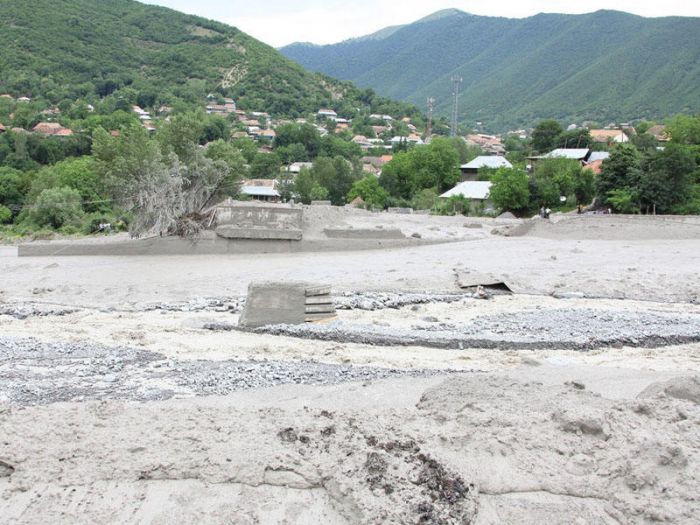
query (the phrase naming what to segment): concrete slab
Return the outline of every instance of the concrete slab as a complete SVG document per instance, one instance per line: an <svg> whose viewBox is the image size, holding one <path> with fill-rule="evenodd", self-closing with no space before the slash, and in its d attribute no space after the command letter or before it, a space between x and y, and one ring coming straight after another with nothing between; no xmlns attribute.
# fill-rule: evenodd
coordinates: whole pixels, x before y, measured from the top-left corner
<svg viewBox="0 0 700 525"><path fill-rule="evenodd" d="M239 321L239 326L247 328L255 328L275 324L300 324L325 320L335 317L335 309L330 294L330 286L304 282L254 282L249 285L245 306Z"/></svg>
<svg viewBox="0 0 700 525"><path fill-rule="evenodd" d="M302 237L302 231L295 229L250 228L242 228L231 225L222 225L215 229L216 234L222 238L231 239L289 240L301 241Z"/></svg>
<svg viewBox="0 0 700 525"><path fill-rule="evenodd" d="M330 238L341 239L405 239L405 236L401 230L397 229L350 229L326 228L324 231L325 235Z"/></svg>

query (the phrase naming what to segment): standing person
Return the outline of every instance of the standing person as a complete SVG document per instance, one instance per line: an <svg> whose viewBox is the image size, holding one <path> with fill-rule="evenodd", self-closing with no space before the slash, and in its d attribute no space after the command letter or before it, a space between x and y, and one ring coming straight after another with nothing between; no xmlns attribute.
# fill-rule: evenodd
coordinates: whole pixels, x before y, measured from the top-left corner
<svg viewBox="0 0 700 525"><path fill-rule="evenodd" d="M544 218L549 219L551 211L550 207L545 209L545 214Z"/></svg>
<svg viewBox="0 0 700 525"><path fill-rule="evenodd" d="M539 216L542 218L545 218L545 208L543 204L540 208L539 212Z"/></svg>

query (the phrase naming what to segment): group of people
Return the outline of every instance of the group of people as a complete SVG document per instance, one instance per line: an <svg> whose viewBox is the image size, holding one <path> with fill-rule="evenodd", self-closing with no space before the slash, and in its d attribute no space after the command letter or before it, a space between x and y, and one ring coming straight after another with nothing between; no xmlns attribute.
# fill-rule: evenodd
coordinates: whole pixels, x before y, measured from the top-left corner
<svg viewBox="0 0 700 525"><path fill-rule="evenodd" d="M549 219L551 211L551 209L547 207L541 206L539 213L539 216L544 219Z"/></svg>

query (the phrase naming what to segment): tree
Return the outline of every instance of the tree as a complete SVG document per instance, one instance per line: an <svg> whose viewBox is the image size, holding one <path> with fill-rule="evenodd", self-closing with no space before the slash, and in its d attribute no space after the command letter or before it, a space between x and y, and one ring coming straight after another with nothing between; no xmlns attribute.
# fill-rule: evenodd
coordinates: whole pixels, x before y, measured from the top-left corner
<svg viewBox="0 0 700 525"><path fill-rule="evenodd" d="M107 197L104 185L101 180L95 161L92 157L86 156L68 159L42 169L33 180L31 189L29 193L29 198L35 198L45 189L53 187L66 187L77 190L81 196L83 209L87 212L93 212L103 208L111 208L111 203Z"/></svg>
<svg viewBox="0 0 700 525"><path fill-rule="evenodd" d="M555 147L560 148L588 148L592 143L592 139L589 130L586 128L579 128L563 132L557 138Z"/></svg>
<svg viewBox="0 0 700 525"><path fill-rule="evenodd" d="M237 196L241 180L247 177L247 168L241 151L231 144L222 140L218 140L208 144L205 153L206 157L215 161L221 161L225 163L228 169L228 173L221 183L216 194L221 197Z"/></svg>
<svg viewBox="0 0 700 525"><path fill-rule="evenodd" d="M640 203L642 208L649 211L654 210L659 213L670 213L674 207L681 205L689 199L693 182L693 177L696 166L695 156L689 147L671 143L664 150L653 155L644 164L644 174L640 181Z"/></svg>
<svg viewBox="0 0 700 525"><path fill-rule="evenodd" d="M376 208L384 208L386 201L389 196L388 192L380 185L378 179L372 175L367 175L366 177L354 183L347 197L348 202L352 202L355 198L359 197L369 206Z"/></svg>
<svg viewBox="0 0 700 525"><path fill-rule="evenodd" d="M279 126L276 130L276 136L273 143L274 149L283 148L287 148L293 145L301 145L305 152L303 158L297 159L301 161L313 158L319 155L321 146L321 138L320 134L316 128L310 124L302 124L302 125L290 123Z"/></svg>
<svg viewBox="0 0 700 525"><path fill-rule="evenodd" d="M558 158L544 159L537 163L534 173L529 185L531 197L531 202L535 207L544 206L553 208L561 206L560 196L569 197L574 195L575 183L582 169L580 163L572 159Z"/></svg>
<svg viewBox="0 0 700 525"><path fill-rule="evenodd" d="M601 173L598 176L596 187L596 193L603 203L612 204L609 200L610 192L616 190L627 190L627 195L636 196L639 183L641 176L641 156L635 147L630 144L619 144L612 149L608 158L603 161Z"/></svg>
<svg viewBox="0 0 700 525"><path fill-rule="evenodd" d="M618 213L629 214L635 214L639 212L638 196L633 191L628 188L623 188L621 189L615 189L608 192L606 201L610 204L613 210Z"/></svg>
<svg viewBox="0 0 700 525"><path fill-rule="evenodd" d="M581 169L575 177L574 186L574 193L577 204L585 205L591 202L595 195L595 173L590 169Z"/></svg>
<svg viewBox="0 0 700 525"><path fill-rule="evenodd" d="M499 168L494 174L492 178L492 185L490 191L490 197L496 207L502 211L510 211L516 213L524 212L528 206L530 195L528 185L528 179L527 174L521 169Z"/></svg>
<svg viewBox="0 0 700 525"><path fill-rule="evenodd" d="M66 187L60 187L43 190L29 211L28 218L31 222L41 227L47 226L51 228L57 229L68 225L77 227L79 225L83 215L83 211L81 205L81 197L79 191Z"/></svg>
<svg viewBox="0 0 700 525"><path fill-rule="evenodd" d="M560 136L563 132L561 125L555 120L550 119L539 122L533 131L532 136L532 145L535 151L539 153L545 153L555 148L558 142Z"/></svg>
<svg viewBox="0 0 700 525"><path fill-rule="evenodd" d="M276 178L279 174L282 165L279 157L274 153L257 153L250 167L250 177L256 179L269 179Z"/></svg>
<svg viewBox="0 0 700 525"><path fill-rule="evenodd" d="M315 184L312 171L307 168L302 168L300 172L296 177L293 184L293 192L298 200L305 204L309 204L312 200L311 195L312 190Z"/></svg>
<svg viewBox="0 0 700 525"><path fill-rule="evenodd" d="M5 167L0 167L0 204L13 212L13 215L17 215L24 204L25 196L29 188L29 178L20 171Z"/></svg>
<svg viewBox="0 0 700 525"><path fill-rule="evenodd" d="M380 183L392 196L405 199L411 199L416 190L416 175L412 164L412 160L408 152L402 152L395 155L392 160L383 166L379 181Z"/></svg>
<svg viewBox="0 0 700 525"><path fill-rule="evenodd" d="M310 201L324 201L328 199L329 195L329 191L324 187L315 182L310 191Z"/></svg>
<svg viewBox="0 0 700 525"><path fill-rule="evenodd" d="M671 138L671 141L678 144L693 145L700 145L700 115L696 116L690 116L682 114L678 114L667 121L667 131Z"/></svg>

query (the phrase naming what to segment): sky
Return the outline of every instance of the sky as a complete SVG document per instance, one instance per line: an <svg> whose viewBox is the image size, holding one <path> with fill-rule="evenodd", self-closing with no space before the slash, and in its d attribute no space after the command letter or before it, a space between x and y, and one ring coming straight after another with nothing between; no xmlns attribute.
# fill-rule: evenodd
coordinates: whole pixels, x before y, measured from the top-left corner
<svg viewBox="0 0 700 525"><path fill-rule="evenodd" d="M278 47L295 42L311 42L317 44L335 43L350 38L366 35L388 26L409 23L442 9L455 8L477 15L521 18L543 12L550 13L582 13L605 9L624 11L648 17L667 16L700 16L700 1L694 0L491 0L407 0L396 1L380 0L157 0L141 0L147 3L160 5L223 22L236 27L267 44Z"/></svg>

